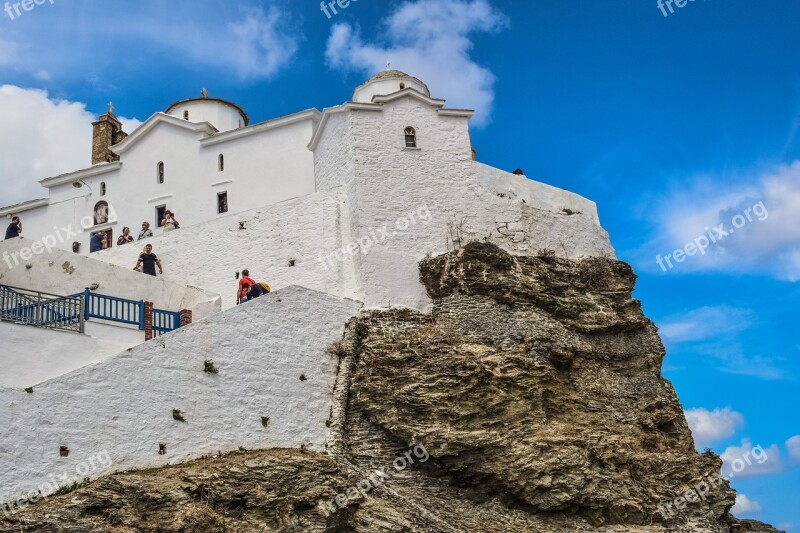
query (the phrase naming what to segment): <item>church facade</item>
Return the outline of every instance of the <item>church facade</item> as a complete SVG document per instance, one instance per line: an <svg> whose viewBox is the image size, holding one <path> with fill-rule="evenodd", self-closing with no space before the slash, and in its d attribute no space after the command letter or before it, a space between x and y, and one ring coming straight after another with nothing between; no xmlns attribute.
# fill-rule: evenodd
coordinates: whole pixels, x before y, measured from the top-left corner
<svg viewBox="0 0 800 533"><path fill-rule="evenodd" d="M24 242L48 239L54 246L130 269L135 263L142 246L115 244L124 227L129 227L135 240L144 222L149 224L156 253L168 265L166 279L223 294L223 309L233 304L226 287L235 283L235 273L246 267L260 272L275 287L299 285L378 306L399 305L424 309L429 300L418 280L417 264L422 257L451 250L470 240L489 240L516 254L534 254L545 248L565 257L614 255L607 234L600 224L594 203L576 194L477 162L468 129L472 110L447 108L443 99L433 97L424 82L401 72L388 70L375 75L356 88L350 101L322 111L311 109L251 125L245 111L232 102L206 96L177 102L152 116L128 136L111 110L94 123L91 167L42 180L50 196L0 210L0 216L22 218ZM159 225L167 209L175 214L181 230L164 232ZM89 243L92 234L105 234L104 249L91 253ZM19 257L8 257L9 270L21 264Z"/></svg>

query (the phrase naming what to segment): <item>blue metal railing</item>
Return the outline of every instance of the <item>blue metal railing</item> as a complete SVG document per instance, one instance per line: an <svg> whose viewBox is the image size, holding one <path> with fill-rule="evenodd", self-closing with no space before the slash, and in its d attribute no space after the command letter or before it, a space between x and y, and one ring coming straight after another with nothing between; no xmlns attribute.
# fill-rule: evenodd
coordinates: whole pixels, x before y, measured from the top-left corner
<svg viewBox="0 0 800 533"><path fill-rule="evenodd" d="M86 303L84 313L84 319L96 318L125 324L136 325L140 330L144 330L144 302L131 300L109 296L91 292L90 289L85 289L84 296Z"/></svg>
<svg viewBox="0 0 800 533"><path fill-rule="evenodd" d="M0 320L37 327L84 333L83 295L61 296L35 291L0 285Z"/></svg>
<svg viewBox="0 0 800 533"><path fill-rule="evenodd" d="M174 312L157 309L153 309L153 336L157 337L174 330L178 329L180 326L180 312Z"/></svg>
<svg viewBox="0 0 800 533"><path fill-rule="evenodd" d="M145 330L145 302L120 298L91 292L87 287L84 292L68 296L61 296L0 285L0 319L26 325L71 331L84 332L84 322L92 318L136 326L141 330ZM180 312L176 312L153 308L153 336L157 337L180 328Z"/></svg>

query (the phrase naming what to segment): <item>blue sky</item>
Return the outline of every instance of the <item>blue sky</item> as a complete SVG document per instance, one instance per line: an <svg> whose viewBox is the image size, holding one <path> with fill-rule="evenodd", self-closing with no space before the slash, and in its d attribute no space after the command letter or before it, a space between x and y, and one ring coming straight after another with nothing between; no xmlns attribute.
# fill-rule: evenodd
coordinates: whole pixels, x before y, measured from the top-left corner
<svg viewBox="0 0 800 533"><path fill-rule="evenodd" d="M312 107L319 109L349 100L353 88L391 59L393 67L420 77L451 106L475 108L472 137L480 161L509 170L522 167L529 177L577 192L595 201L620 258L631 263L640 276L636 293L649 317L660 326L668 350L663 374L674 383L701 446L708 446L732 460L754 446L767 451L769 460L734 477L733 485L748 497L739 501L740 514L800 532L800 511L795 504L800 483L800 436L800 416L791 400L798 389L800 340L794 326L800 287L800 58L800 4L795 0L694 0L664 16L653 0L591 2L584 0L421 0L412 2L359 0L329 19L315 0L102 2L49 0L26 13L0 13L0 200L1 206L43 195L36 180L88 165L90 121L111 99L130 127L176 100L199 95L200 88L244 106L254 122Z"/></svg>

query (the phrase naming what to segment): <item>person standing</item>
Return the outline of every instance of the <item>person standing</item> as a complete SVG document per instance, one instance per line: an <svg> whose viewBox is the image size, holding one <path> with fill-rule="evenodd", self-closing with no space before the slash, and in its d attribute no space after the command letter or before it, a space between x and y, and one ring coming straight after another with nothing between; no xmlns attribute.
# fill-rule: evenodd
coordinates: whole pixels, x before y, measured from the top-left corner
<svg viewBox="0 0 800 533"><path fill-rule="evenodd" d="M152 253L152 245L149 244L144 247L143 253L140 255L134 270L142 272L147 275L156 276L156 266L158 267L160 275L163 275L163 269L159 259L157 258L156 254Z"/></svg>
<svg viewBox="0 0 800 533"><path fill-rule="evenodd" d="M100 232L96 232L91 235L90 240L90 253L101 251L103 248L103 239Z"/></svg>
<svg viewBox="0 0 800 533"><path fill-rule="evenodd" d="M143 222L142 225L142 229L139 234L138 239L138 240L142 240L146 238L154 236L153 235L152 230L149 229L149 225L150 226L148 222Z"/></svg>
<svg viewBox="0 0 800 533"><path fill-rule="evenodd" d="M134 241L133 237L130 234L130 227L123 227L123 233L119 237L117 241L117 245L120 246Z"/></svg>
<svg viewBox="0 0 800 533"><path fill-rule="evenodd" d="M175 220L174 215L171 211L165 211L164 217L162 222L162 226L165 232L174 230L179 228L179 223Z"/></svg>
<svg viewBox="0 0 800 533"><path fill-rule="evenodd" d="M237 292L237 305L244 302L248 301L248 294L251 287L257 283L253 279L249 277L249 270L245 269L242 272L242 277L239 281Z"/></svg>
<svg viewBox="0 0 800 533"><path fill-rule="evenodd" d="M5 240L16 238L21 238L22 228L21 219L17 216L12 216L11 222L7 228L5 235Z"/></svg>

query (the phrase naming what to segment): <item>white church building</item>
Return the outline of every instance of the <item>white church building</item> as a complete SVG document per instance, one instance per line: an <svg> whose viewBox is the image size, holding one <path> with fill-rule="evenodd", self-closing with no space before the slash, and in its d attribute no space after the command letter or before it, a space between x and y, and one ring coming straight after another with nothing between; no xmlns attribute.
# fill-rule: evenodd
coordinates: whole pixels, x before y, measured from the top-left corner
<svg viewBox="0 0 800 533"><path fill-rule="evenodd" d="M145 343L136 326L89 320L83 333L53 331L0 320L0 361L5 371L0 394L0 502L41 489L41 480L103 450L114 463L101 472L161 465L223 450L304 446L324 451L338 425L332 406L340 375L324 347L341 336L346 320L365 307L406 307L426 312L431 301L419 280L418 261L458 248L470 240L488 240L513 253L530 256L546 249L568 258L615 254L593 204L579 195L477 162L469 133L470 110L448 108L421 80L398 71L383 71L356 88L350 101L322 111L310 109L252 125L240 105L206 96L176 102L126 135L111 108L94 123L90 167L41 180L47 197L0 209L7 224L13 215L22 218L23 238L0 242L0 286L64 296L94 292L134 302L148 302L169 312L192 311L193 323ZM273 287L271 295L236 306L236 288L242 269ZM163 276L154 278L132 270L144 244L152 244L163 266ZM116 240L127 225L136 239L143 221L150 223L154 237L117 247ZM107 231L109 248L89 254L89 236ZM158 226L165 209L174 212L181 229L164 232ZM203 373L205 360L212 360L220 374ZM189 425L170 416L176 408L186 415Z"/></svg>

